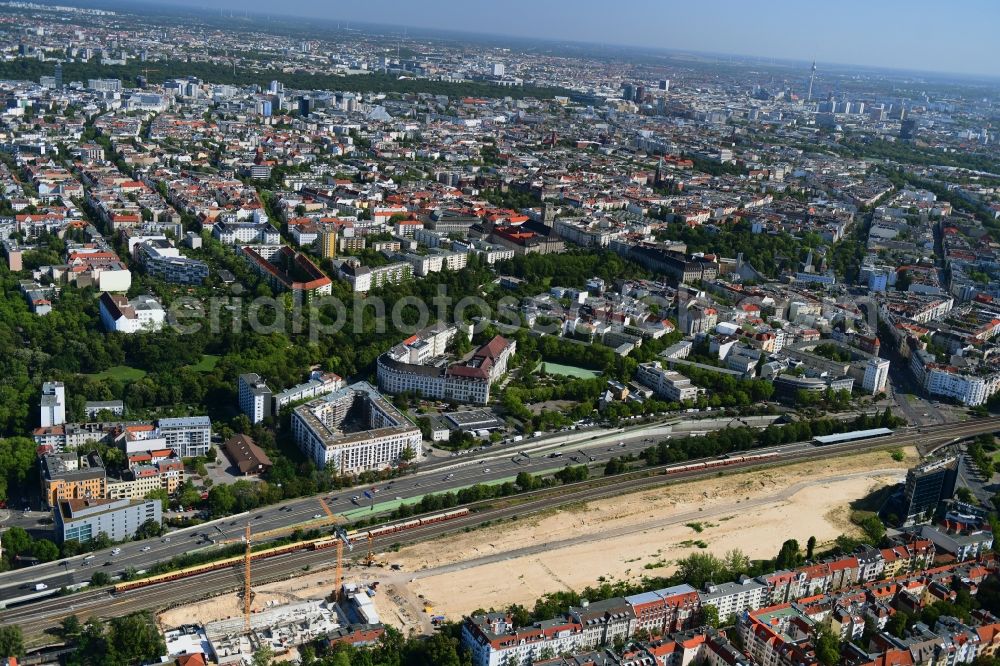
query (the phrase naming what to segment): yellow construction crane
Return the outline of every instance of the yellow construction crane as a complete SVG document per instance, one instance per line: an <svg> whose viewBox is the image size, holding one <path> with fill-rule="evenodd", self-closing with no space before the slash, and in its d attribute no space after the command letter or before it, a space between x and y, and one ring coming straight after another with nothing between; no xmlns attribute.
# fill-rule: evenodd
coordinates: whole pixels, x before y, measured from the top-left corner
<svg viewBox="0 0 1000 666"><path fill-rule="evenodd" d="M335 584L333 594L333 598L336 602L340 600L340 592L343 581L343 570L342 566L344 542L338 540L336 544L336 563Z"/></svg>
<svg viewBox="0 0 1000 666"><path fill-rule="evenodd" d="M367 552L366 556L364 560L365 565L369 567L374 566L376 562L373 547L375 537L369 533L367 536Z"/></svg>
<svg viewBox="0 0 1000 666"><path fill-rule="evenodd" d="M346 532L343 528L337 528L336 533L338 540L336 543L336 563L335 586L333 594L334 600L339 601L341 594L341 590L343 583L343 558L344 546L346 545L349 551L353 551L353 546Z"/></svg>
<svg viewBox="0 0 1000 666"><path fill-rule="evenodd" d="M244 606L244 630L249 633L251 626L251 604L252 600L251 583L251 526L249 522L245 528L244 583L244 592L243 596Z"/></svg>

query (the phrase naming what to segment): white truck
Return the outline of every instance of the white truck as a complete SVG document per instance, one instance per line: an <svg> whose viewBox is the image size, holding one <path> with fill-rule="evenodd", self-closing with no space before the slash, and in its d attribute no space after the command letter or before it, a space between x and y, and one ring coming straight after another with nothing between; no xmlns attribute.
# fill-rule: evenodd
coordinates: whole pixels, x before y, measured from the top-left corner
<svg viewBox="0 0 1000 666"><path fill-rule="evenodd" d="M47 589L48 587L46 584L42 583L36 583L34 586L35 591L39 591Z"/></svg>

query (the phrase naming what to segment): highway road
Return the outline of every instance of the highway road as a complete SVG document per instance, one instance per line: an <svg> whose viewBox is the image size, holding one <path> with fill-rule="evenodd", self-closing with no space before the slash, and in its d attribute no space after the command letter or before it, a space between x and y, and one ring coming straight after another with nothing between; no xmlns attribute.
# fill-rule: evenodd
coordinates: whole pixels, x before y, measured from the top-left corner
<svg viewBox="0 0 1000 666"><path fill-rule="evenodd" d="M601 464L611 457L634 453L668 436L670 425L654 424L620 432L597 431L568 433L547 439L530 440L500 451L488 449L463 456L435 461L417 473L385 483L375 495L374 512L366 504L358 505L351 498L362 493L359 489L343 491L330 495L301 499L174 532L163 538L123 544L117 557L107 551L97 552L89 561L83 556L0 574L0 603L10 604L51 595L59 588L86 585L95 569L116 575L129 567L141 571L158 561L167 560L182 553L214 548L227 541L239 541L248 520L256 533L301 524L320 524L331 513L353 519L393 507L398 501L486 482L494 483L515 477L521 471L537 474L558 469L567 464ZM942 443L1000 429L1000 418L923 427L921 432L906 429L878 441L877 446L903 445L916 443ZM797 443L753 452L777 452L782 462L843 453L860 448L853 444L819 449L808 443ZM627 481L603 488L605 495L616 495L627 490ZM41 603L73 604L80 594ZM36 582L44 582L49 588L37 594L32 588ZM40 605L36 600L25 607L31 609ZM546 500L546 509L556 505L552 500ZM523 514L531 509L522 506L517 510ZM586 499L599 496L597 488ZM660 477L655 483L663 483L666 477ZM215 543L206 541L207 533ZM559 501L571 496L566 492ZM5 613L0 623L8 621Z"/></svg>
<svg viewBox="0 0 1000 666"><path fill-rule="evenodd" d="M70 596L42 599L0 612L0 624L18 624L30 636L58 624L67 615L112 617L141 610L162 608L199 599L238 588L242 580L240 571L234 568L212 572L188 579L114 595L107 589L86 590ZM434 537L488 520L494 521L513 516L521 516L567 504L604 498L676 481L715 475L718 469L652 476L623 476L597 487L587 484L566 486L557 493L541 491L520 496L522 501L512 506L480 511L466 518L419 528L403 533L388 536L376 542L376 547L383 549L394 543L409 543ZM901 430L892 436L871 440L819 447L808 443L797 443L771 449L759 449L754 452L776 451L780 453L780 464L844 455L869 448L912 445L918 441L943 443L1000 429L1000 417L960 423ZM257 583L293 575L304 568L329 564L332 556L329 551L302 551L254 563L254 576ZM476 459L443 475L441 469L405 479L411 490L425 491L429 486L452 485L443 481L448 474L454 474L452 481L497 476L492 467L513 471L528 463L486 461L492 472L483 473ZM610 442L623 434L609 432L581 449L610 456L614 449L633 450L643 442L641 434L623 433L633 438L624 448ZM542 455L553 445L557 451L561 445L556 443L542 443ZM401 480L397 480L395 492L404 492ZM746 467L761 466L759 462Z"/></svg>
<svg viewBox="0 0 1000 666"><path fill-rule="evenodd" d="M277 538L271 532L286 532L291 528L329 525L335 517L340 521L355 519L393 508L401 501L481 483L493 483L514 477L521 471L536 474L576 463L605 462L613 456L635 454L670 434L672 426L660 423L627 428L623 431L600 429L568 432L545 438L533 438L508 447L492 447L453 458L428 458L416 472L375 486L341 490L333 493L294 500L168 533L165 537L121 544L117 556L109 549L0 574L0 607L28 598L50 596L60 588L86 584L97 569L115 577L129 568L141 571L185 553L221 548L223 544L241 540L248 521L254 533L265 533L262 539ZM362 495L366 489L374 496L374 506ZM44 583L48 589L36 593L34 584ZM557 451L563 454L556 458L547 457ZM529 455L517 455L520 450Z"/></svg>
<svg viewBox="0 0 1000 666"><path fill-rule="evenodd" d="M145 609L158 609L200 599L240 587L242 579L240 570L234 568L212 572L188 579L114 595L107 589L85 590L72 596L43 599L0 612L0 624L19 624L28 636L55 626L67 615L112 617ZM481 511L466 518L419 528L403 533L388 536L376 542L376 547L383 549L394 543L404 544L431 538L486 521L525 515L571 503L593 500L662 485L674 481L716 475L718 469L652 476L622 476L612 482L594 487L588 484L564 487L557 493L542 491L521 496L517 505ZM913 445L917 441L946 442L1000 429L1000 419L984 419L964 423L925 427L920 430L902 430L892 436L873 440L818 447L807 442L754 451L779 451L781 464L843 455L876 447ZM313 568L330 563L332 556L329 551L301 551L254 563L254 577L257 584L293 575L307 567ZM467 466L474 471L480 467L477 461ZM608 454L606 443L598 443ZM419 476L408 479L414 483ZM746 465L753 468L761 463Z"/></svg>

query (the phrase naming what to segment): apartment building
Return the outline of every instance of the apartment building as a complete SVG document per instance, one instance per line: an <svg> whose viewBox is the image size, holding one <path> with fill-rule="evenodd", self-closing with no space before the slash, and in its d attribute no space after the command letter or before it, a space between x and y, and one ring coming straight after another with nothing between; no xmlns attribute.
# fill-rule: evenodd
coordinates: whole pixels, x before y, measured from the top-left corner
<svg viewBox="0 0 1000 666"><path fill-rule="evenodd" d="M105 468L102 460L96 452L92 452L81 458L75 453L48 453L41 458L41 482L42 496L49 507L55 507L60 500L75 499L104 499L107 495L107 484Z"/></svg>
<svg viewBox="0 0 1000 666"><path fill-rule="evenodd" d="M652 389L660 396L672 402L679 402L696 399L699 391L697 387L693 385L689 379L677 371L663 368L659 361L651 361L639 365L636 374L636 380Z"/></svg>
<svg viewBox="0 0 1000 666"><path fill-rule="evenodd" d="M279 245L281 240L279 231L266 221L259 222L249 221L229 221L219 220L212 226L212 235L223 244L230 245Z"/></svg>
<svg viewBox="0 0 1000 666"><path fill-rule="evenodd" d="M287 246L281 246L273 256L266 258L250 247L244 246L241 251L249 266L266 280L274 291L290 291L295 299L307 301L318 296L329 295L332 291L332 281L305 255Z"/></svg>
<svg viewBox="0 0 1000 666"><path fill-rule="evenodd" d="M400 283L413 277L413 266L406 262L397 262L375 267L360 266L350 262L345 262L340 269L340 276L350 284L353 292L366 292L386 284Z"/></svg>
<svg viewBox="0 0 1000 666"><path fill-rule="evenodd" d="M161 241L146 241L138 244L135 251L140 263L148 274L170 283L193 285L201 285L209 276L209 267L205 262L181 256L178 249L174 247L169 240Z"/></svg>
<svg viewBox="0 0 1000 666"><path fill-rule="evenodd" d="M62 382L44 382L42 386L40 404L40 427L45 428L63 425L66 419L65 410L66 405L65 386Z"/></svg>
<svg viewBox="0 0 1000 666"><path fill-rule="evenodd" d="M202 456L206 455L211 445L211 419L207 416L190 416L192 417L169 418L159 419L157 423L157 432L164 441L167 447L176 452L181 458Z"/></svg>
<svg viewBox="0 0 1000 666"><path fill-rule="evenodd" d="M248 417L253 424L259 423L272 414L272 391L256 372L238 375L238 398L241 411Z"/></svg>
<svg viewBox="0 0 1000 666"><path fill-rule="evenodd" d="M457 331L453 327L447 331L436 331L425 336L419 334L384 353L377 359L377 375L379 387L385 392L395 394L412 391L426 397L475 404L488 404L492 385L506 373L509 360L516 350L516 342L497 336L477 350L466 360L448 365L442 357L446 343L440 343L445 339L449 340Z"/></svg>
<svg viewBox="0 0 1000 666"><path fill-rule="evenodd" d="M890 364L889 360L876 357L873 357L868 359L865 365L862 387L866 393L873 395L884 392L888 378Z"/></svg>
<svg viewBox="0 0 1000 666"><path fill-rule="evenodd" d="M587 635L577 621L560 618L535 623L531 626L515 628L511 617L503 613L490 613L466 618L462 625L461 641L470 651L473 666L501 666L533 664L547 656L574 652L588 646L585 642Z"/></svg>
<svg viewBox="0 0 1000 666"><path fill-rule="evenodd" d="M358 382L293 409L291 425L294 438L301 450L321 469L329 466L344 475L388 468L399 463L406 448L419 454L422 437L419 429L367 382ZM346 430L348 413L361 416L363 426L352 430Z"/></svg>
<svg viewBox="0 0 1000 666"><path fill-rule="evenodd" d="M302 400L321 396L341 389L346 386L345 380L335 373L315 370L310 373L309 380L273 395L273 404L272 413L277 415L284 406Z"/></svg>
<svg viewBox="0 0 1000 666"><path fill-rule="evenodd" d="M149 295L140 295L130 300L125 295L113 295L104 291L99 300L99 310L102 323L106 331L130 334L141 332L151 332L161 330L166 320L166 314L161 304L153 297Z"/></svg>
<svg viewBox="0 0 1000 666"><path fill-rule="evenodd" d="M738 581L716 585L711 583L706 584L704 593L699 594L700 603L702 607L709 606L716 608L720 621L725 622L732 616L746 610L759 608L768 602L768 592L767 585L755 579L744 576Z"/></svg>
<svg viewBox="0 0 1000 666"><path fill-rule="evenodd" d="M626 601L635 613L635 630L644 629L654 636L687 628L695 620L700 607L698 592L690 585L682 584L676 586L625 597Z"/></svg>
<svg viewBox="0 0 1000 666"><path fill-rule="evenodd" d="M120 479L109 479L107 483L107 498L112 499L123 499L136 500L144 498L151 492L163 490L172 495L185 481L183 461L175 457L157 461L152 464L139 464L133 465L123 473Z"/></svg>
<svg viewBox="0 0 1000 666"><path fill-rule="evenodd" d="M66 499L59 501L53 511L56 535L62 543L73 539L82 544L90 541L103 532L113 541L122 541L134 538L140 526L148 520L162 522L162 508L160 500L98 499Z"/></svg>

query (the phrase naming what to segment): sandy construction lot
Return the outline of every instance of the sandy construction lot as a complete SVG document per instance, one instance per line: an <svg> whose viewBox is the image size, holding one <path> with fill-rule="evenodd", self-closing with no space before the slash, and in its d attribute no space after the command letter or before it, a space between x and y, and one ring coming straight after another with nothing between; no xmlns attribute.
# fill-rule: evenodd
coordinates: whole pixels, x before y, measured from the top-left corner
<svg viewBox="0 0 1000 666"><path fill-rule="evenodd" d="M821 545L855 529L849 521L849 503L879 488L904 480L906 467L917 461L915 451L908 451L906 460L895 463L886 452L779 468L678 485L571 508L547 516L485 528L449 537L445 543L421 543L387 556L411 572L409 587L429 601L437 612L454 618L478 608L502 607L511 603L531 604L544 593L566 588L579 590L603 580L613 581L668 574L673 570L672 562L693 552L711 552L720 556L736 547L752 558L774 557L784 540L795 537L803 545L813 535ZM698 523L701 533L688 524Z"/></svg>
<svg viewBox="0 0 1000 666"><path fill-rule="evenodd" d="M479 608L503 607L512 603L530 604L547 592L596 584L602 579L612 581L668 574L676 560L692 552L710 552L720 555L736 547L752 558L774 557L784 540L795 537L802 545L813 535L821 545L855 529L848 520L850 502L884 486L904 480L905 470L917 460L915 450L907 450L905 460L896 463L885 451L697 481L571 507L556 512L448 536L442 540L421 543L378 556L381 561L402 564L402 571L355 568L345 573L348 581L378 580L382 583L375 601L384 621L404 629L427 630L430 611L453 619ZM333 572L326 570L256 588L255 607L330 594ZM176 626L192 620L209 621L239 614L236 595L232 594L170 611L159 616L162 627Z"/></svg>

